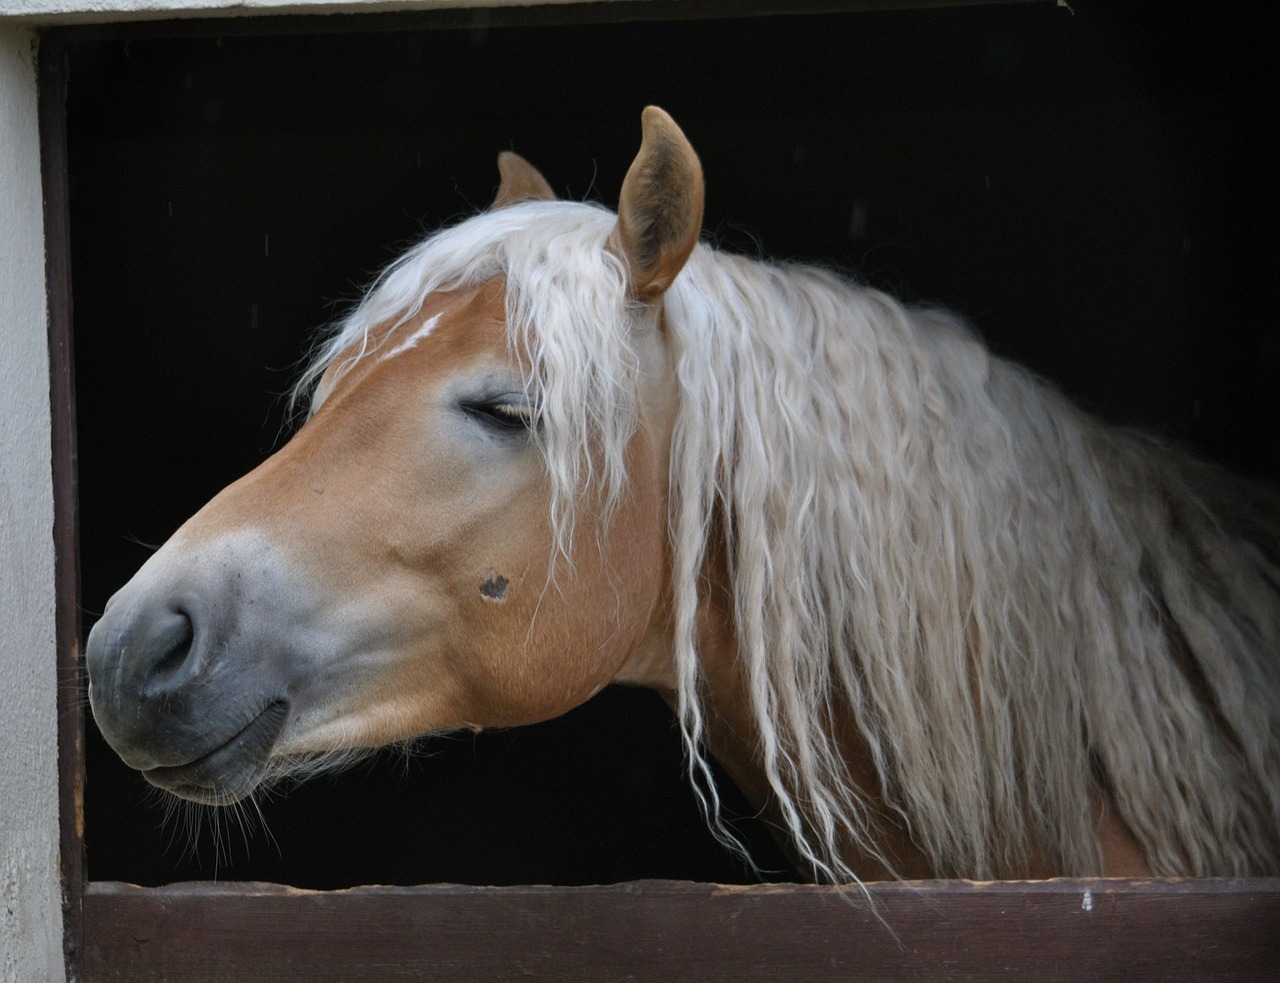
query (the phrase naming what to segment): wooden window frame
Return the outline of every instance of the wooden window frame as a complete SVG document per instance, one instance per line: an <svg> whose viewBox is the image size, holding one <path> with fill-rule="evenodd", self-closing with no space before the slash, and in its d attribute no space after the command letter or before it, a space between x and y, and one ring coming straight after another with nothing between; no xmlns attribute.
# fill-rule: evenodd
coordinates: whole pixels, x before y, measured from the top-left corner
<svg viewBox="0 0 1280 983"><path fill-rule="evenodd" d="M84 720L79 609L76 467L66 129L67 51L62 39L95 28L46 31L40 54L40 124L46 224L54 465L61 845L68 978L80 981L251 980L369 981L544 978L666 980L844 979L856 975L880 980L1085 978L1092 979L1272 979L1280 961L1280 879L1130 880L1086 879L979 883L956 881L872 884L865 892L796 885L733 886L650 880L595 887L363 887L327 892L256 883L187 883L151 888L87 880L84 849ZM176 22L145 27L147 35L344 29L354 20L270 17L234 23ZM642 15L664 17L895 5L891 3L660 2L646 4ZM502 12L505 22L541 23L583 18L580 9L546 7ZM638 3L597 5L596 17L638 16ZM471 12L450 11L435 14L442 22Z"/></svg>

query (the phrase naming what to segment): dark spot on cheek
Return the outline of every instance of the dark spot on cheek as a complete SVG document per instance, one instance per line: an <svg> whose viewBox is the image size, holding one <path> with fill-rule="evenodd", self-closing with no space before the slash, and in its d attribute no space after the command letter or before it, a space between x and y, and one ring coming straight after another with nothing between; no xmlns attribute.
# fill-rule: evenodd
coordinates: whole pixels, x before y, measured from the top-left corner
<svg viewBox="0 0 1280 983"><path fill-rule="evenodd" d="M484 598L496 602L502 602L506 600L509 585L509 581L505 577L498 575L491 569L488 573L486 579L479 587L479 592Z"/></svg>

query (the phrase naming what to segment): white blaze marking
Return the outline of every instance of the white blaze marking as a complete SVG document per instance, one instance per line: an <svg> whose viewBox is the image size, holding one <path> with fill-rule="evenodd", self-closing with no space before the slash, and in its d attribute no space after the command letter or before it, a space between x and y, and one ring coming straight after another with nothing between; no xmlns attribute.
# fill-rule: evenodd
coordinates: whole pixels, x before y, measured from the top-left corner
<svg viewBox="0 0 1280 983"><path fill-rule="evenodd" d="M1092 890L1086 889L1083 894L1082 901L1082 909L1086 912L1091 912L1093 907Z"/></svg>
<svg viewBox="0 0 1280 983"><path fill-rule="evenodd" d="M432 331L441 316L437 314L424 322L407 338L394 348L381 357L380 361L389 359L401 354L413 348Z"/></svg>

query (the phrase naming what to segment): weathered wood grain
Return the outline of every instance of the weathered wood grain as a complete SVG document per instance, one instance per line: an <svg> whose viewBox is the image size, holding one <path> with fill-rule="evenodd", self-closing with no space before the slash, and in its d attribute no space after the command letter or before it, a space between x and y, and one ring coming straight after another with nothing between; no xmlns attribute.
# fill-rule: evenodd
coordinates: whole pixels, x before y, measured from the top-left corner
<svg viewBox="0 0 1280 983"><path fill-rule="evenodd" d="M530 980L920 980L1275 980L1280 969L1280 879L1261 880L954 882L874 885L867 896L802 885L736 887L655 881L586 888L369 887L337 892L307 892L267 884L183 884L149 890L117 883L90 883L84 898L85 983L101 981L269 981Z"/></svg>

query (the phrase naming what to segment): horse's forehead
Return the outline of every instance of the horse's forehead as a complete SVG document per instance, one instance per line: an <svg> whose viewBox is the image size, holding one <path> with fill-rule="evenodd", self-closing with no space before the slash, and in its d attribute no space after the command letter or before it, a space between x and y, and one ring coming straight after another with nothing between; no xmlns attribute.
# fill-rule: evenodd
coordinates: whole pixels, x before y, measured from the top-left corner
<svg viewBox="0 0 1280 983"><path fill-rule="evenodd" d="M505 284L500 277L479 285L432 292L415 313L373 326L365 338L355 340L335 359L319 385L327 399L341 390L350 391L388 375L424 371L439 375L483 357L505 357L510 351L505 316Z"/></svg>
<svg viewBox="0 0 1280 983"><path fill-rule="evenodd" d="M466 358L505 344L505 282L500 278L495 278L478 285L436 291L428 295L413 316L376 326L370 333L369 348L374 357L385 360L425 347L431 348L434 360L444 358Z"/></svg>

